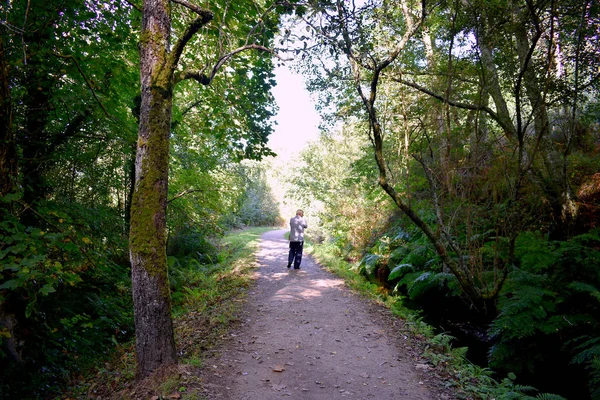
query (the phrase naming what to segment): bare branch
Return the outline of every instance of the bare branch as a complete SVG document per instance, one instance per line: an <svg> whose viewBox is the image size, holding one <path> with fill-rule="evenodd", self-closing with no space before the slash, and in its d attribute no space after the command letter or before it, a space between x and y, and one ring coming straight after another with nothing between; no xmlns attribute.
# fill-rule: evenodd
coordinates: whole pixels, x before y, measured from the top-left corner
<svg viewBox="0 0 600 400"><path fill-rule="evenodd" d="M196 192L202 192L205 190L199 189L188 189L179 193L172 198L167 201L167 204L171 202L188 194Z"/></svg>

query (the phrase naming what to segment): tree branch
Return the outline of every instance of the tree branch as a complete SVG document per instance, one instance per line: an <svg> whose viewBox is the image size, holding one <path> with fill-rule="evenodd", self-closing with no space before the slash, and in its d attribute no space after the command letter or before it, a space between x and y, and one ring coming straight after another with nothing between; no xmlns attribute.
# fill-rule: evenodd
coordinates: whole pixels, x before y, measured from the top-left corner
<svg viewBox="0 0 600 400"><path fill-rule="evenodd" d="M205 13L202 14L191 23L187 27L180 38L175 44L171 53L170 62L170 66L174 72L182 53L185 47L189 41L201 28L207 24L212 20L214 16L212 12L205 10L201 10ZM171 0L178 2L182 0Z"/></svg>
<svg viewBox="0 0 600 400"><path fill-rule="evenodd" d="M142 12L142 8L133 2L134 1L128 0L123 0L127 3L133 8L141 13Z"/></svg>
<svg viewBox="0 0 600 400"><path fill-rule="evenodd" d="M220 58L212 69L210 75L207 75L203 72L207 69L191 71L193 70L182 71L176 74L174 78L174 84L186 79L193 79L206 86L210 84L220 69L232 58L236 55L242 52L253 49L269 53L283 61L288 61L292 59L284 59L277 53L274 50L261 45L254 44L250 44L238 48L224 55Z"/></svg>
<svg viewBox="0 0 600 400"><path fill-rule="evenodd" d="M508 125L501 119L499 115L490 108L486 106L482 106L451 100L440 94L434 92L424 87L412 82L399 78L392 78L392 80L413 88L434 98L442 102L458 108L467 109L477 111L484 111L503 128L503 129L511 134L514 134L514 128L512 125Z"/></svg>
<svg viewBox="0 0 600 400"><path fill-rule="evenodd" d="M198 192L202 192L205 190L199 189L187 189L177 194L172 198L167 201L167 204L179 198L191 193Z"/></svg>
<svg viewBox="0 0 600 400"><path fill-rule="evenodd" d="M84 73L77 60L74 56L70 55L64 55L57 53L54 54L60 58L72 60L76 66L93 96L96 101L106 116L110 118L110 116L108 112L103 105L97 96L91 84L88 79Z"/></svg>
<svg viewBox="0 0 600 400"><path fill-rule="evenodd" d="M193 11L197 14L202 18L210 17L208 18L212 19L214 14L210 11L197 6L184 0L170 0L174 3L176 3L185 7Z"/></svg>

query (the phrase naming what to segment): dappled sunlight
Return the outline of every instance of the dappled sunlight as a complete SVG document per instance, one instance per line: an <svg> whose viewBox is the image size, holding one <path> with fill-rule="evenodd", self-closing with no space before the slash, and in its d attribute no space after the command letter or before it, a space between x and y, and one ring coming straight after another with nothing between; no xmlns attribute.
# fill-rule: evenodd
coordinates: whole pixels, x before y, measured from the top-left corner
<svg viewBox="0 0 600 400"><path fill-rule="evenodd" d="M274 282L283 280L287 278L288 276L288 272L286 271L284 272L279 272L268 274L261 274L261 279L264 279L268 281ZM263 265L259 265L259 267L263 267Z"/></svg>
<svg viewBox="0 0 600 400"><path fill-rule="evenodd" d="M343 286L344 284L343 280L339 279L318 279L320 280L315 280L313 285L319 287L330 288Z"/></svg>
<svg viewBox="0 0 600 400"><path fill-rule="evenodd" d="M273 295L273 300L285 301L298 301L305 300L322 296L324 294L319 290L317 290L311 287L301 286L288 286L278 291Z"/></svg>
<svg viewBox="0 0 600 400"><path fill-rule="evenodd" d="M304 255L300 270L286 268L289 249L287 240L284 236L286 230L269 231L267 240L262 240L259 252L257 254L259 262L258 276L260 280L265 281L274 286L273 295L269 298L273 303L282 302L301 302L314 301L323 302L322 298L330 291L341 289L344 285L343 280L334 278L324 278L320 273L317 277L319 267L309 255Z"/></svg>

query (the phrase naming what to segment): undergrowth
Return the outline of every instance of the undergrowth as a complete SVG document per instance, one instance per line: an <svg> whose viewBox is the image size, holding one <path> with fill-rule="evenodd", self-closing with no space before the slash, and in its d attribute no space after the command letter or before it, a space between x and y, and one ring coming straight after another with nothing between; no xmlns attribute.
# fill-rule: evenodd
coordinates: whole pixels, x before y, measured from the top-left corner
<svg viewBox="0 0 600 400"><path fill-rule="evenodd" d="M261 234L273 228L252 228L241 231L232 232L219 242L217 258L211 263L201 263L191 257L169 258L169 270L173 304L173 317L178 354L180 355L180 365L168 368L140 382L135 382L135 346L134 341L121 345L111 358L96 368L73 380L70 391L60 398L146 399L157 398L203 399L203 387L193 370L204 365L204 354L215 345L237 320L244 300L244 288L250 284L252 271L255 265L255 256Z"/></svg>

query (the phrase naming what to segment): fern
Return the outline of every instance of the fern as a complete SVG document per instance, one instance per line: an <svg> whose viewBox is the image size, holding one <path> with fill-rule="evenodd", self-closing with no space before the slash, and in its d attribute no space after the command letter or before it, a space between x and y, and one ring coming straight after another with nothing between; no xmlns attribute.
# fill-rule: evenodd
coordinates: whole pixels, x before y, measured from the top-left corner
<svg viewBox="0 0 600 400"><path fill-rule="evenodd" d="M413 281L408 287L408 294L411 299L416 299L427 294L431 289L441 289L446 286L450 282L455 281L456 279L453 274L445 273L421 272L415 277Z"/></svg>
<svg viewBox="0 0 600 400"><path fill-rule="evenodd" d="M540 330L547 330L543 324L549 324L548 313L556 308L558 294L544 288L544 278L519 270L511 273L511 278L507 284L505 290L510 292L511 296L502 298L499 303L500 314L492 324L490 331L490 335L497 338L502 337L502 340L519 339L530 337ZM551 329L556 327L553 323Z"/></svg>
<svg viewBox="0 0 600 400"><path fill-rule="evenodd" d="M555 394L545 393L541 393L543 394L538 394L536 397L536 399L543 400L567 400L563 397Z"/></svg>
<svg viewBox="0 0 600 400"><path fill-rule="evenodd" d="M535 272L543 272L552 266L557 260L557 255L551 248L547 240L541 236L541 234L530 232L526 232L519 236L516 242L515 247L516 255L519 259L523 270Z"/></svg>
<svg viewBox="0 0 600 400"><path fill-rule="evenodd" d="M368 276L373 275L380 260L383 256L376 254L366 254L361 260L355 269L360 273L365 274Z"/></svg>
<svg viewBox="0 0 600 400"><path fill-rule="evenodd" d="M547 393L540 393L535 397L532 396L538 391L534 386L515 384L516 376L514 373L509 373L493 391L492 398L495 398L505 400L509 399L516 400L568 400L558 395Z"/></svg>
<svg viewBox="0 0 600 400"><path fill-rule="evenodd" d="M590 284L581 282L572 282L569 286L569 288L573 289L576 291L588 294L593 298L599 303L600 303L600 291L594 286Z"/></svg>
<svg viewBox="0 0 600 400"><path fill-rule="evenodd" d="M600 357L595 357L589 365L588 370L590 374L590 378L588 386L592 399L596 399L600 398Z"/></svg>
<svg viewBox="0 0 600 400"><path fill-rule="evenodd" d="M406 264L401 264L394 267L391 271L388 277L388 280L391 281L401 278L407 273L410 272L414 272L414 267L410 264L404 263Z"/></svg>
<svg viewBox="0 0 600 400"><path fill-rule="evenodd" d="M415 247L412 251L401 260L401 263L411 264L418 268L425 267L432 259L436 259L435 254L429 246L420 245Z"/></svg>
<svg viewBox="0 0 600 400"><path fill-rule="evenodd" d="M411 238L410 237L409 233L404 230L404 229L400 227L397 232L396 235L393 240L396 241L407 241Z"/></svg>
<svg viewBox="0 0 600 400"><path fill-rule="evenodd" d="M401 246L396 248L390 253L389 257L390 263L394 264L398 263L408 255L410 251L410 248L406 246Z"/></svg>

